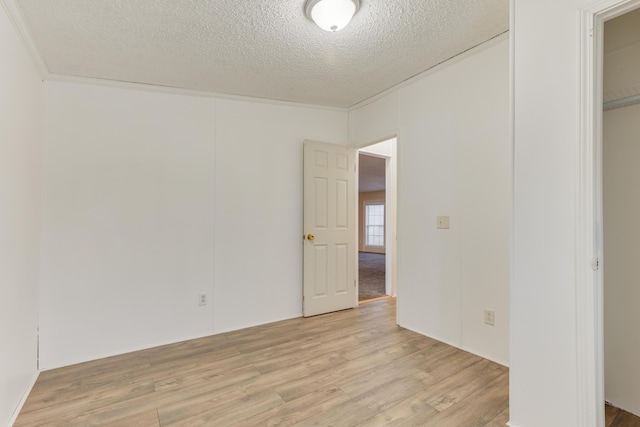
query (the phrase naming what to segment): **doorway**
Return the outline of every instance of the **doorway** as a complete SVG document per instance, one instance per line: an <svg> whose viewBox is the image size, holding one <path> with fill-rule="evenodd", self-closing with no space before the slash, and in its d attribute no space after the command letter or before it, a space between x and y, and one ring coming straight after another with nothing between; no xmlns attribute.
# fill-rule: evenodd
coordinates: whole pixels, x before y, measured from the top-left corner
<svg viewBox="0 0 640 427"><path fill-rule="evenodd" d="M396 162L395 158L397 139L392 138L387 140L360 148L358 152L358 217L357 221L358 237L358 303L388 296L395 296L395 234L396 224L395 219L396 187Z"/></svg>
<svg viewBox="0 0 640 427"><path fill-rule="evenodd" d="M605 425L604 403L605 399L605 334L604 330L605 316L604 270L608 268L604 256L603 195L603 98L604 26L606 22L640 7L640 0L607 0L594 4L592 8L580 10L580 112L580 137L578 171L578 188L576 202L576 280L576 319L578 343L577 365L578 381L578 420L581 425Z"/></svg>
<svg viewBox="0 0 640 427"><path fill-rule="evenodd" d="M607 261L603 273L604 383L604 397L607 404L605 414L607 420L612 419L612 425L622 425L619 420L624 420L625 425L640 425L640 368L637 363L640 358L640 336L637 332L640 316L637 304L640 299L640 276L635 265L640 257L640 225L636 222L640 214L640 195L637 190L640 186L640 111L640 8L604 22L603 69L602 161L603 259Z"/></svg>

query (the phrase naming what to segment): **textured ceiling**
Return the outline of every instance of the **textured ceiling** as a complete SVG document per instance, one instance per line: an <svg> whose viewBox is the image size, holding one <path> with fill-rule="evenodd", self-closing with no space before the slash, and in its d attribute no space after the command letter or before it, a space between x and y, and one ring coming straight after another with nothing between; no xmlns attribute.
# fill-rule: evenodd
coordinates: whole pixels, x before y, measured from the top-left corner
<svg viewBox="0 0 640 427"><path fill-rule="evenodd" d="M441 62L508 30L508 0L361 0L361 7L348 27L334 34L320 29L304 15L304 0L15 0L21 11L29 32L50 73L131 82L338 107L348 107L367 99Z"/></svg>
<svg viewBox="0 0 640 427"><path fill-rule="evenodd" d="M368 192L385 190L386 186L385 172L386 170L386 160L383 158L368 155L361 153L359 155L359 166L358 170L359 174L359 192Z"/></svg>

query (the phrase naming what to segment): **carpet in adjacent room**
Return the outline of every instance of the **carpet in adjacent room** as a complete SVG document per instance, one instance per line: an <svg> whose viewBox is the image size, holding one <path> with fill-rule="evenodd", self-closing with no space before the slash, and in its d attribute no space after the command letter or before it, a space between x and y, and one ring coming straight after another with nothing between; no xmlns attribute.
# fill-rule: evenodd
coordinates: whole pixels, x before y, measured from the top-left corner
<svg viewBox="0 0 640 427"><path fill-rule="evenodd" d="M364 252L359 252L359 301L367 300L385 296L385 254L370 253Z"/></svg>

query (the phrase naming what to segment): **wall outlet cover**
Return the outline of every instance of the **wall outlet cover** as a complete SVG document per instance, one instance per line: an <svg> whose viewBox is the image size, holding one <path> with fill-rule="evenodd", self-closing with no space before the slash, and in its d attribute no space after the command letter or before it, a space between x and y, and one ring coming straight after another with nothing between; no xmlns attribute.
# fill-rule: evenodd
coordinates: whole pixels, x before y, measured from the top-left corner
<svg viewBox="0 0 640 427"><path fill-rule="evenodd" d="M491 326L495 326L495 314L493 310L485 309L484 312L484 323Z"/></svg>
<svg viewBox="0 0 640 427"><path fill-rule="evenodd" d="M449 229L450 227L450 217L448 216L438 216L437 219L437 228L440 229Z"/></svg>
<svg viewBox="0 0 640 427"><path fill-rule="evenodd" d="M207 293L199 293L198 296L198 303L200 306L204 306L207 305Z"/></svg>

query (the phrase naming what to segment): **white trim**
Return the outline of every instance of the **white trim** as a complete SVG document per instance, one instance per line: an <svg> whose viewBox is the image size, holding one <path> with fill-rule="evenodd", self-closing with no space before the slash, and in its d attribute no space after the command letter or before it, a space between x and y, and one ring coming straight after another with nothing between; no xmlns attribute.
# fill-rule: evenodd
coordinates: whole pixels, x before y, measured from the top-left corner
<svg viewBox="0 0 640 427"><path fill-rule="evenodd" d="M348 107L328 106L265 98L186 89L150 84L102 79L58 74L50 71L35 44L26 25L21 12L14 0L0 0L0 5L4 6L8 16L20 38L36 64L42 80L72 82L166 93L218 98L222 99L265 103L270 104L311 108L334 111L353 111L372 103L403 87L411 84L441 69L449 66L492 46L508 37L509 30L499 34L445 60L371 97L358 102Z"/></svg>
<svg viewBox="0 0 640 427"><path fill-rule="evenodd" d="M44 80L49 75L49 71L27 28L25 21L19 8L16 4L15 0L0 0L0 4L5 10L18 36L24 45L27 51L34 61L41 78Z"/></svg>
<svg viewBox="0 0 640 427"><path fill-rule="evenodd" d="M385 251L386 256L385 275L385 293L397 298L396 288L397 284L397 245L396 241L397 229L397 195L398 191L397 180L397 166L398 162L397 155L397 149L398 139L396 136L392 145L392 150L391 157L386 158L385 167Z"/></svg>
<svg viewBox="0 0 640 427"><path fill-rule="evenodd" d="M576 281L576 350L578 426L602 426L604 421L603 412L604 399L598 376L599 367L603 362L598 352L597 343L598 339L595 290L597 285L594 272L591 267L591 262L597 252L594 236L595 226L595 181L594 132L595 98L597 94L595 87L595 61L593 56L595 51L593 32L594 14L588 11L579 11L579 26L580 30L579 47L580 57L578 103L580 107L577 167L576 228L576 255L575 259Z"/></svg>
<svg viewBox="0 0 640 427"><path fill-rule="evenodd" d="M355 145L358 152L367 147L392 140L395 140L392 145L392 152L390 156L378 155L364 151L364 154L386 159L385 168L385 249L386 258L385 273L385 292L389 295L397 298L397 225L398 187L398 157L399 131L392 136L379 139L374 142ZM360 215L358 215L358 223L356 228L360 230L362 225ZM360 179L357 175L356 180Z"/></svg>
<svg viewBox="0 0 640 427"><path fill-rule="evenodd" d="M218 98L223 99L263 103L320 109L334 111L353 111L372 103L403 87L411 84L441 69L475 54L496 44L509 36L509 30L499 34L445 60L371 97L358 102L348 107L328 106L265 98L186 89L157 85L93 78L58 74L50 71L32 38L21 12L14 0L0 0L0 3L4 8L18 35L35 62L42 80L82 83L166 93Z"/></svg>
<svg viewBox="0 0 640 427"><path fill-rule="evenodd" d="M12 416L9 420L8 426L12 426L15 422L22 409L36 382L39 376L40 372L36 371L35 375L33 377L25 390L22 397L20 401L16 407Z"/></svg>
<svg viewBox="0 0 640 427"><path fill-rule="evenodd" d="M348 112L350 108L342 107L328 106L281 100L229 94L199 90L194 90L150 84L138 83L60 74L51 72L35 44L21 12L15 0L0 0L0 4L5 10L18 36L35 63L42 80L95 85L163 93L214 98L219 99L252 102L276 105L317 109L341 112Z"/></svg>
<svg viewBox="0 0 640 427"><path fill-rule="evenodd" d="M640 0L605 0L596 2L586 9L579 11L579 60L578 67L579 85L578 96L579 114L576 203L576 249L575 260L576 286L577 404L578 426L604 426L604 419L603 294L603 262L595 273L592 268L592 260L596 257L603 261L602 225L602 125L603 27L605 21L640 7Z"/></svg>
<svg viewBox="0 0 640 427"><path fill-rule="evenodd" d="M47 81L60 82L101 86L160 93L199 97L213 98L223 100L227 100L268 104L292 107L341 112L348 112L348 108L301 103L289 101L230 94L211 92L150 84L84 77L63 75L50 73L46 78Z"/></svg>
<svg viewBox="0 0 640 427"><path fill-rule="evenodd" d="M510 12L509 53L509 117L510 157L510 187L509 224L509 287L510 291L509 302L509 307L513 306L512 301L513 291L515 280L514 268L515 264L515 240L514 236L515 224L515 194L514 190L515 186L515 176L514 172L515 158L515 58L516 54L515 49L515 35L517 30L515 27L515 16L516 0L510 0L509 8ZM509 391L515 388L513 384L513 376L509 375ZM513 325L512 321L511 308L509 308L509 325ZM509 346L509 364L513 359L511 353L511 346ZM513 328L509 327L509 342L512 342L511 336ZM506 426L516 427L509 420Z"/></svg>

